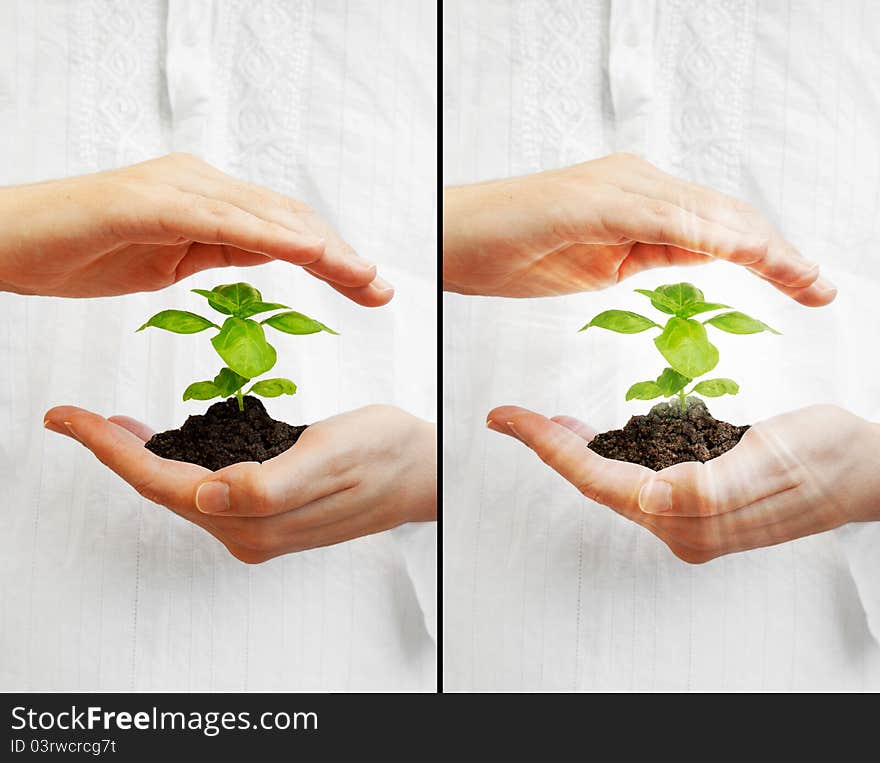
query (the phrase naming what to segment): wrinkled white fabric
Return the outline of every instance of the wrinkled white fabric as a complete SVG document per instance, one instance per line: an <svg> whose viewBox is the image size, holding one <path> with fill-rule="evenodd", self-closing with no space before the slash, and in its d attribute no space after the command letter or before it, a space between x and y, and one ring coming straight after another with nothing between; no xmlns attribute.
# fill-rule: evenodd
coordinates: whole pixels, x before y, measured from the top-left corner
<svg viewBox="0 0 880 763"><path fill-rule="evenodd" d="M126 0L0 2L0 183L13 184L106 169L178 150L195 152L226 171L308 201L337 226L359 251L378 262L399 291L389 307L363 310L296 268L275 263L261 268L205 272L161 293L97 300L65 300L1 295L0 363L6 370L0 390L0 479L4 527L0 535L0 690L433 690L437 684L432 602L435 527L428 523L274 560L258 567L243 566L202 530L142 499L80 446L41 428L43 411L62 402L136 417L161 430L179 426L199 405L180 402L181 389L217 365L204 339L134 331L150 314L168 307L203 308L188 290L241 279L340 330L341 336L278 338L279 370L300 385L295 398L268 401L269 413L291 422L313 421L370 403L392 403L427 419L435 418L435 354L436 15L433 2L206 0L132 3Z"/></svg>
<svg viewBox="0 0 880 763"><path fill-rule="evenodd" d="M460 183L531 172L595 158L619 149L639 153L669 172L744 198L762 209L808 257L820 261L841 289L837 302L821 311L801 308L749 273L726 264L648 272L601 293L534 301L445 296L445 618L445 687L454 690L702 690L877 689L880 685L880 649L866 622L880 623L880 547L875 526L856 526L692 567L678 561L655 536L583 497L517 442L484 429L485 414L499 403L521 404L549 415L568 413L589 421L600 431L618 427L647 405L624 402L623 391L635 380L652 377L658 370L655 349L639 337L577 334L577 329L602 309L644 307L632 290L685 279L698 283L709 299L731 304L778 327L784 336L719 337L720 373L742 383L739 396L711 401L713 413L731 422L751 422L817 402L833 402L880 422L876 295L880 286L880 264L873 250L880 209L880 94L874 74L880 65L880 7L871 2L786 2L667 0L655 3L559 0L449 1L444 20L444 183Z"/></svg>

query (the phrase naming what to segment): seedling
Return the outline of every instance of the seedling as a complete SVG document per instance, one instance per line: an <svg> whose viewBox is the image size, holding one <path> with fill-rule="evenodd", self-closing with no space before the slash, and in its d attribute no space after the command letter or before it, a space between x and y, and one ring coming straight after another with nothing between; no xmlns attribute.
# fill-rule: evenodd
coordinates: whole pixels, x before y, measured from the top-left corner
<svg viewBox="0 0 880 763"><path fill-rule="evenodd" d="M696 320L693 316L731 308L727 305L705 301L702 291L688 282L661 286L654 290L636 289L635 291L649 298L654 308L670 316L663 326L640 314L621 310L608 310L597 315L579 331L597 327L625 334L635 334L654 328L661 329L661 333L654 338L654 344L669 365L654 381L639 381L630 387L626 394L626 401L633 399L647 400L678 395L682 410L686 408L686 396L693 393L711 397L738 393L739 385L730 378L717 378L700 381L685 393L687 385L715 368L719 360L719 351L709 340L706 329L707 325L731 334L751 334L768 331L774 334L780 333L764 323L738 311L723 312L705 320Z"/></svg>
<svg viewBox="0 0 880 763"><path fill-rule="evenodd" d="M226 364L212 381L198 381L189 385L183 393L183 400L204 400L236 394L239 410L244 411L243 389L246 384L274 367L277 357L275 348L266 341L263 325L290 334L305 335L323 331L336 335L337 333L323 324L280 303L264 302L259 291L246 282L218 286L210 291L195 288L191 291L206 298L210 307L227 317L221 325L192 312L177 310L164 310L153 316L136 331L154 327L180 334L192 334L213 328L219 331L211 340L214 349ZM244 394L255 394L264 397L275 397L285 394L294 395L297 387L291 380L284 378L271 378L258 381ZM258 322L251 316L269 312L276 313Z"/></svg>

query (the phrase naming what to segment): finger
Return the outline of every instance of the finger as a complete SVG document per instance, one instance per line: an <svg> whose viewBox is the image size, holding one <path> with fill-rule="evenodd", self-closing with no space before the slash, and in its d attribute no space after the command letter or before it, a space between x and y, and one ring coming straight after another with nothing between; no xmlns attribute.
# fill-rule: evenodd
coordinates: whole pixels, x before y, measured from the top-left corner
<svg viewBox="0 0 880 763"><path fill-rule="evenodd" d="M629 253L618 268L619 279L621 280L648 269L675 266L683 266L704 265L717 260L708 255L692 252L676 247L638 242L633 245Z"/></svg>
<svg viewBox="0 0 880 763"><path fill-rule="evenodd" d="M175 269L175 281L179 281L194 274L205 270L232 266L237 267L247 267L265 264L274 261L272 257L259 253L251 252L228 245L207 244L196 242L189 246L184 256Z"/></svg>
<svg viewBox="0 0 880 763"><path fill-rule="evenodd" d="M232 204L179 190L159 208L159 224L166 233L177 235L195 242L218 245L223 244L301 265L317 262L324 254L325 240L307 231L295 231L271 221L267 221Z"/></svg>
<svg viewBox="0 0 880 763"><path fill-rule="evenodd" d="M588 443L596 436L597 431L587 424L573 417L562 415L551 417L550 420L570 430L580 437Z"/></svg>
<svg viewBox="0 0 880 763"><path fill-rule="evenodd" d="M675 246L692 252L705 254L740 264L760 263L767 256L769 241L763 234L738 231L719 223L708 220L668 202L618 190L619 198L605 212L602 219L603 230L609 241L619 240L622 235L634 241Z"/></svg>
<svg viewBox="0 0 880 763"><path fill-rule="evenodd" d="M54 426L66 428L80 442L93 452L98 459L132 486L136 491L149 500L162 504L187 517L192 515L193 496L197 485L210 471L194 464L163 459L146 449L142 439L127 429L96 414L71 406L59 406L47 412L46 417Z"/></svg>
<svg viewBox="0 0 880 763"><path fill-rule="evenodd" d="M195 492L195 507L204 514L255 517L263 517L279 514L297 509L323 497L352 487L356 483L350 476L349 469L353 464L347 463L345 457L338 453L332 440L309 431L321 425L314 425L301 436L294 447L277 456L262 463L246 462L231 465L215 472L208 478L201 480Z"/></svg>
<svg viewBox="0 0 880 763"><path fill-rule="evenodd" d="M759 424L749 430L735 447L718 457L704 463L696 462L680 463L657 472L641 487L638 500L640 509L645 513L665 516L706 517L734 511L798 486L802 479L797 456L793 449L770 428Z"/></svg>
<svg viewBox="0 0 880 763"><path fill-rule="evenodd" d="M305 269L319 279L327 283L338 292L356 303L366 307L379 307L388 303L394 297L394 288L385 280L377 276L369 285L362 287L347 287L334 283L312 271L310 267Z"/></svg>
<svg viewBox="0 0 880 763"><path fill-rule="evenodd" d="M790 287L779 284L759 274L758 275L783 293L807 307L820 307L831 303L836 297L838 292L836 286L823 276L821 276L809 286L803 287Z"/></svg>
<svg viewBox="0 0 880 763"><path fill-rule="evenodd" d="M185 188L210 199L218 199L234 205L262 219L285 227L299 233L307 233L320 237L326 243L320 256L310 262L311 269L331 282L350 287L367 286L376 276L376 266L358 255L330 226L320 220L308 206L303 203L262 187L219 174L211 177L194 177L188 180ZM304 264L300 259L277 257L299 265Z"/></svg>
<svg viewBox="0 0 880 763"><path fill-rule="evenodd" d="M768 278L749 267L749 270L767 282L782 293L807 307L818 307L826 305L833 301L837 294L837 289L828 279L820 275L810 286L800 287L790 287ZM646 264L640 260L634 260L630 263L630 257L623 263L620 270L622 278L650 267L658 267L666 264L679 265L703 264L707 258L677 247L664 247L670 251L669 262L663 262L663 258L656 254L652 255L654 261Z"/></svg>
<svg viewBox="0 0 880 763"><path fill-rule="evenodd" d="M608 506L631 518L639 514L637 498L640 486L654 472L642 466L604 458L587 448L582 438L567 428L529 410L515 406L504 406L491 410L487 420L498 427L509 429L510 433L533 450L547 464L575 486L586 497Z"/></svg>
<svg viewBox="0 0 880 763"><path fill-rule="evenodd" d="M692 184L652 168L653 175L635 175L621 186L627 191L667 203L692 213L707 221L719 224L747 235L762 235L767 237L767 246L762 256L755 260L750 259L751 254L738 251L730 261L742 265L746 265L767 279L785 286L802 288L811 285L819 276L819 265L806 259L799 251L774 230L762 216L746 204L715 190Z"/></svg>
<svg viewBox="0 0 880 763"><path fill-rule="evenodd" d="M109 417L108 421L123 427L145 442L149 441L155 433L151 428L135 419L125 416L118 415Z"/></svg>

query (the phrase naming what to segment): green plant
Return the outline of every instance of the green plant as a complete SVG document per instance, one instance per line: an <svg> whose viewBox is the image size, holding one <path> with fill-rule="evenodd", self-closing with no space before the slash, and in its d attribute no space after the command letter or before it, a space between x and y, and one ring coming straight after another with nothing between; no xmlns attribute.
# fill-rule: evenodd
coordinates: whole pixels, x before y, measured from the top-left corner
<svg viewBox="0 0 880 763"><path fill-rule="evenodd" d="M655 380L637 382L630 387L626 394L626 400L636 399L648 400L663 396L669 397L677 394L684 411L686 396L693 393L711 397L737 393L740 385L728 378L717 378L700 381L687 393L684 388L697 378L706 374L715 368L719 360L719 351L709 340L706 329L707 325L731 334L751 334L767 331L776 334L780 333L764 323L738 311L722 312L704 321L696 320L694 316L725 309L730 309L728 305L705 301L702 291L688 282L661 286L654 290L636 289L635 291L649 298L654 308L670 316L662 326L649 318L633 312L618 310L607 310L597 315L579 331L597 327L625 334L639 333L655 327L662 330L653 343L669 365Z"/></svg>
<svg viewBox="0 0 880 763"><path fill-rule="evenodd" d="M240 411L244 411L243 388L247 383L274 367L277 357L275 348L266 341L263 325L290 334L304 335L323 331L336 335L337 333L323 324L280 303L264 302L259 291L247 282L216 286L212 291L197 289L191 291L206 298L210 307L227 317L221 326L195 313L178 310L164 310L154 315L136 331L154 327L180 334L191 334L214 328L220 330L211 340L213 347L226 365L212 381L198 381L189 385L183 393L183 400L205 400L236 395ZM254 394L266 397L275 397L285 394L295 394L297 387L291 380L283 378L271 378L258 381L244 394ZM258 322L251 317L268 311L275 314Z"/></svg>

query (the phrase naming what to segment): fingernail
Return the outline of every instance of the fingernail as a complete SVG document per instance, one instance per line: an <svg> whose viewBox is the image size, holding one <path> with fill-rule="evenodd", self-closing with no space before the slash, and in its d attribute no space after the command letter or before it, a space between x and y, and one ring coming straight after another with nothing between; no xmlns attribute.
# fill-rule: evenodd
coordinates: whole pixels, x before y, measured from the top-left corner
<svg viewBox="0 0 880 763"><path fill-rule="evenodd" d="M487 420L486 425L488 429L504 434L509 434L504 427L491 420Z"/></svg>
<svg viewBox="0 0 880 763"><path fill-rule="evenodd" d="M394 287L382 277L378 276L372 282L375 288L380 291L386 291L393 290Z"/></svg>
<svg viewBox="0 0 880 763"><path fill-rule="evenodd" d="M196 505L199 511L208 514L214 514L223 513L229 510L229 488L225 483L218 481L211 481L201 484L197 490L195 498Z"/></svg>
<svg viewBox="0 0 880 763"><path fill-rule="evenodd" d="M640 509L645 513L656 514L660 514L671 510L671 485L664 481L655 479L648 482L641 488L638 499Z"/></svg>
<svg viewBox="0 0 880 763"><path fill-rule="evenodd" d="M829 280L825 276L821 276L814 282L814 288L824 293L829 292L837 292L837 287Z"/></svg>
<svg viewBox="0 0 880 763"><path fill-rule="evenodd" d="M44 428L49 430L60 434L65 435L69 434L68 430L62 427L47 419L44 422Z"/></svg>

